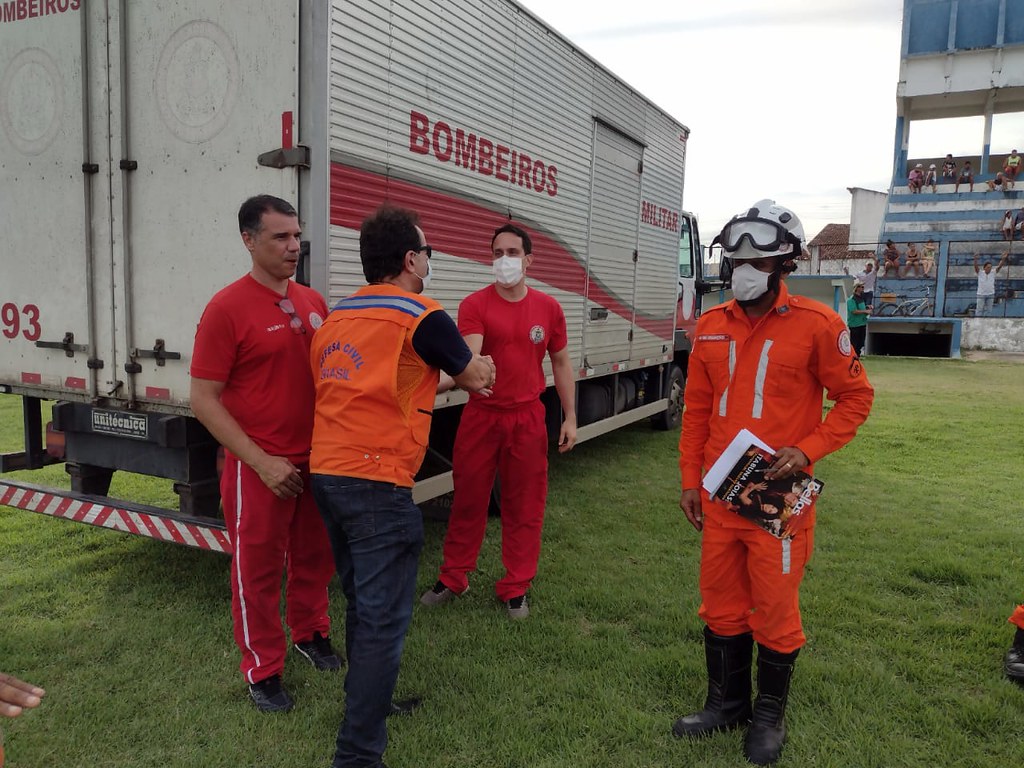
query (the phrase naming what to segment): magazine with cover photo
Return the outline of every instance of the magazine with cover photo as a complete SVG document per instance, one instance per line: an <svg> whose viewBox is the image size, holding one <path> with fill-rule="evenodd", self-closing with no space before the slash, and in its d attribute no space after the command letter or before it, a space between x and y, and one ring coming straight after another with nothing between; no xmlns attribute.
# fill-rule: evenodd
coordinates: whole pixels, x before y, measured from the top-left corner
<svg viewBox="0 0 1024 768"><path fill-rule="evenodd" d="M823 488L823 483L805 472L797 471L784 478L766 479L765 474L774 461L774 450L747 429L740 431L704 477L703 486L711 496L725 503L730 510L752 521L777 538L784 539L792 537L802 526L806 519L805 510L817 499Z"/></svg>

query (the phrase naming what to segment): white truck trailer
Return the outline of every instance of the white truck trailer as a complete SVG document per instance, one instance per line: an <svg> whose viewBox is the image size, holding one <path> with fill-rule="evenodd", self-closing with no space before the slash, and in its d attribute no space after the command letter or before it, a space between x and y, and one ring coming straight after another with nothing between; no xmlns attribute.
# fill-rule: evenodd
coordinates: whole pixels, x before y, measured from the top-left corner
<svg viewBox="0 0 1024 768"><path fill-rule="evenodd" d="M299 278L334 303L363 284L358 252L359 223L385 200L418 210L434 251L432 292L454 316L462 297L490 282L490 232L510 219L529 227L536 255L529 280L558 299L566 313L577 392L581 441L643 418L667 429L679 423L686 344L674 341L681 271L700 280L699 246L687 235L680 269L680 231L691 231L682 204L687 129L512 0L239 0L235 2L21 0L0 3L0 231L0 391L24 399L25 450L0 457L0 473L65 461L71 490L44 488L0 475L0 503L213 550L228 548L217 508L217 445L189 411L189 367L195 326L210 296L249 269L234 217L241 201L254 193L269 192L297 203L305 239ZM435 498L451 489L448 460L464 393L439 396L429 457L417 482L417 499ZM116 469L170 479L180 498L178 510L145 508L105 496ZM561 420L551 387L546 398L552 430ZM53 400L51 423L44 428L42 403Z"/></svg>

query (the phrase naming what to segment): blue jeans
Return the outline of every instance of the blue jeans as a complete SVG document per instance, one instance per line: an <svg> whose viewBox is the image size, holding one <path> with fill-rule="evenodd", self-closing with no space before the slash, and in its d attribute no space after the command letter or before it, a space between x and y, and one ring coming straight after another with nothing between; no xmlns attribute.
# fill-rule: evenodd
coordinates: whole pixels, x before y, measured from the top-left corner
<svg viewBox="0 0 1024 768"><path fill-rule="evenodd" d="M346 602L346 647L348 666L345 681L346 702L345 715L339 730L333 768L360 768L380 765L387 742L386 718L390 710L406 634L413 610L419 557L423 544L422 513L413 502L411 490L388 483L341 476L313 474L312 489L327 530Z"/></svg>

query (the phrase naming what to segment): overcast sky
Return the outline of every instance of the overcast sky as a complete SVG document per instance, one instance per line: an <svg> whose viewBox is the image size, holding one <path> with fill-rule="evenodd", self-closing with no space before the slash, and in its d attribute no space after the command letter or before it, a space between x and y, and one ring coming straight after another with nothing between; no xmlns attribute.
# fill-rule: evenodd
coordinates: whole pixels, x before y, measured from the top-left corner
<svg viewBox="0 0 1024 768"><path fill-rule="evenodd" d="M773 0L717 0L701 3L672 0L519 0L522 4L690 129L683 206L698 215L705 244L732 215L765 196L793 209L803 221L808 239L828 223L849 223L850 186L886 191L891 180L902 19L902 0Z"/></svg>

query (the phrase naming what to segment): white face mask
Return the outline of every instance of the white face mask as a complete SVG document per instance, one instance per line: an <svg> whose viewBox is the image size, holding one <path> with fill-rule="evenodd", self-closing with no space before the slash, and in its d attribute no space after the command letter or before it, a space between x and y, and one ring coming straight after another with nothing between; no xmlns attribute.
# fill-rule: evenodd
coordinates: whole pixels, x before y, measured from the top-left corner
<svg viewBox="0 0 1024 768"><path fill-rule="evenodd" d="M421 276L414 271L414 274L422 280L422 286L421 293L428 290L432 277L432 264L429 258L427 262L428 266L426 276Z"/></svg>
<svg viewBox="0 0 1024 768"><path fill-rule="evenodd" d="M523 259L519 257L501 256L493 261L492 267L496 282L500 285L506 287L511 287L518 284L523 279Z"/></svg>
<svg viewBox="0 0 1024 768"><path fill-rule="evenodd" d="M731 281L732 290L736 299L740 301L750 301L758 299L768 291L768 283L771 273L762 272L749 264L741 264L733 269Z"/></svg>

